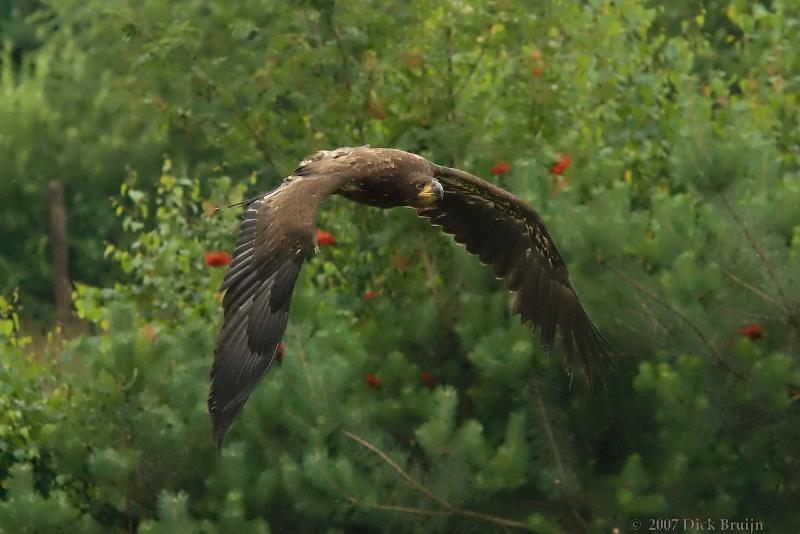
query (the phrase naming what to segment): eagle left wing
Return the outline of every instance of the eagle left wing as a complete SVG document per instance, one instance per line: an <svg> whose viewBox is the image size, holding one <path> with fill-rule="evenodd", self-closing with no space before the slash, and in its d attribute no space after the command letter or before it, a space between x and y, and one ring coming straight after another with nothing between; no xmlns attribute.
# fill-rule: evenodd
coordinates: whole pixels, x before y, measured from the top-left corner
<svg viewBox="0 0 800 534"><path fill-rule="evenodd" d="M512 312L539 328L542 341L547 345L552 346L558 328L568 366L578 354L590 379L592 363L606 356L609 345L592 322L579 300L560 252L538 213L526 203L501 188L463 171L433 164L434 176L444 188L444 197L433 205L418 209L418 214L454 237L455 241L465 246L468 252L478 256L482 263L491 266L496 277L504 279L509 289L516 294Z"/></svg>

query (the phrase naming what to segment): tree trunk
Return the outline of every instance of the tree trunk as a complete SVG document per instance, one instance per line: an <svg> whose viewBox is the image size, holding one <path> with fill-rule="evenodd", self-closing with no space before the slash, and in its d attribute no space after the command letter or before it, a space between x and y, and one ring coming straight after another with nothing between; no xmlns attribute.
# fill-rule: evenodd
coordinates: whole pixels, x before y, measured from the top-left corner
<svg viewBox="0 0 800 534"><path fill-rule="evenodd" d="M49 185L50 219L51 246L53 259L54 289L57 321L65 328L69 322L71 315L70 280L68 268L68 250L66 212L64 186L62 180L52 180Z"/></svg>

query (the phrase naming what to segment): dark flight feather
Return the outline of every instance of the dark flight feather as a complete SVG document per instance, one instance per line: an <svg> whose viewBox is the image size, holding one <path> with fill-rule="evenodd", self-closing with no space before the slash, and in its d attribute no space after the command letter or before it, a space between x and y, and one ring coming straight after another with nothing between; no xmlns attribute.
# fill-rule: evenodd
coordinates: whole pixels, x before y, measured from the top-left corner
<svg viewBox="0 0 800 534"><path fill-rule="evenodd" d="M592 362L606 356L610 346L590 319L579 300L561 255L538 213L524 202L501 188L463 171L433 164L433 173L444 189L444 197L434 205L419 209L418 213L454 236L455 240L491 268L496 277L505 279L507 287L516 294L512 311L539 329L542 342L546 345L553 345L557 328L560 332L567 362L570 365L576 356L580 356L588 377L592 377Z"/></svg>
<svg viewBox="0 0 800 534"><path fill-rule="evenodd" d="M223 300L224 319L211 373L212 384L208 402L215 443L220 446L226 432L252 392L268 372L286 327L292 292L309 244L313 238L317 208L327 189L335 189L341 180L341 176L322 176L312 179L296 179L285 182L272 192L251 202L244 213L232 259L220 290L226 290Z"/></svg>
<svg viewBox="0 0 800 534"><path fill-rule="evenodd" d="M490 268L516 295L512 310L540 331L542 342L552 346L559 331L568 365L579 356L590 378L592 362L606 355L607 343L587 315L576 294L561 255L537 212L515 196L466 172L432 164L420 156L398 150L361 147L319 152L302 161L289 178L268 194L247 201L231 263L222 283L224 318L211 372L212 385L208 401L215 443L220 446L228 428L269 369L286 328L293 289L301 267L314 236L318 207L324 198L335 193L361 203L385 208L406 205L417 208L418 213L447 233Z"/></svg>

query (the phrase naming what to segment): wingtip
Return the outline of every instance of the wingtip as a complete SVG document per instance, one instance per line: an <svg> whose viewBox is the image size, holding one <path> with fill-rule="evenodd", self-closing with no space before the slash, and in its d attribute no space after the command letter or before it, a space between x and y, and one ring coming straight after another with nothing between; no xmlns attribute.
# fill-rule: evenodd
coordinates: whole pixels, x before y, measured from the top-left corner
<svg viewBox="0 0 800 534"><path fill-rule="evenodd" d="M613 347L586 314L583 311L581 319L566 328L560 328L560 338L565 360L565 365L570 373L579 361L584 373L589 389L594 389L595 379L599 379L601 384L606 385L606 364L611 361L610 352L613 353Z"/></svg>
<svg viewBox="0 0 800 534"><path fill-rule="evenodd" d="M225 430L220 430L216 428L212 428L212 437L216 450L220 450L224 442Z"/></svg>
<svg viewBox="0 0 800 534"><path fill-rule="evenodd" d="M225 436L235 417L235 413L233 416L224 412L220 413L211 413L212 423L212 439L217 450L221 449L224 443Z"/></svg>
<svg viewBox="0 0 800 534"><path fill-rule="evenodd" d="M595 378L598 378L604 389L607 388L606 375L606 365L613 365L613 361L610 354L614 352L613 345L606 339L593 322L587 318L588 323L588 330L586 333L589 339L584 339L583 343L579 344L579 350L584 369L590 389L594 389L595 383Z"/></svg>
<svg viewBox="0 0 800 534"><path fill-rule="evenodd" d="M224 442L224 438L243 408L246 401L247 397L239 401L229 401L226 405L216 392L212 385L208 400L208 408L211 419L212 433L212 438L217 449L221 448Z"/></svg>
<svg viewBox="0 0 800 534"><path fill-rule="evenodd" d="M219 405L213 385L207 400L208 409L211 420L211 433L214 444L217 450L221 448L224 442L225 435L233 420L234 417L226 416L225 411L218 409ZM212 381L213 379L213 371L212 373Z"/></svg>

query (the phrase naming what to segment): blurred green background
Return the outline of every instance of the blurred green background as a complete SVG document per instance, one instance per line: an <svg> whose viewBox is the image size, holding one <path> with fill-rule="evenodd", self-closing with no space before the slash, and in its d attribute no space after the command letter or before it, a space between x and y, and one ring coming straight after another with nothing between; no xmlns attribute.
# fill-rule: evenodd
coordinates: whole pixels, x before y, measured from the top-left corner
<svg viewBox="0 0 800 534"><path fill-rule="evenodd" d="M619 532L669 528L655 519L736 520L743 531L800 532L800 152L800 4L795 0L418 0L406 1L264 0L0 0L0 532ZM298 282L282 359L249 402L220 452L213 449L205 403L210 365L221 314L218 287L225 270L205 264L205 252L231 250L240 210L219 208L275 187L303 156L321 148L367 144L405 149L492 180L537 207L562 250L585 306L616 349L604 386L589 388L583 375L564 370L558 345L550 352L510 314L510 294L479 262L408 210L380 211L331 198L317 223L337 240L308 261ZM55 328L48 182L65 183L73 319ZM679 523L678 531L699 531L701 524Z"/></svg>

